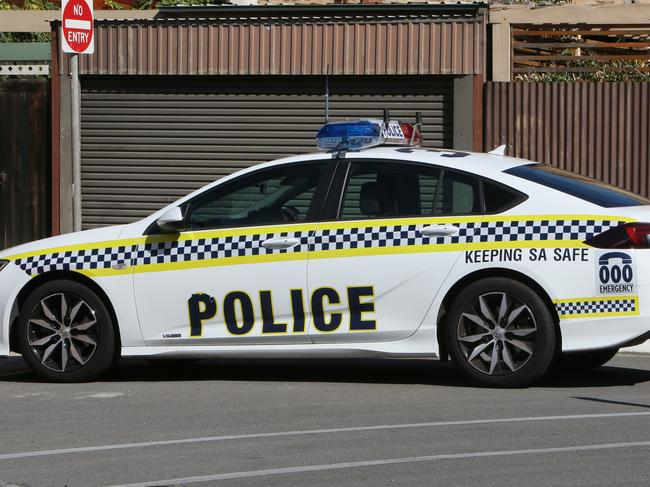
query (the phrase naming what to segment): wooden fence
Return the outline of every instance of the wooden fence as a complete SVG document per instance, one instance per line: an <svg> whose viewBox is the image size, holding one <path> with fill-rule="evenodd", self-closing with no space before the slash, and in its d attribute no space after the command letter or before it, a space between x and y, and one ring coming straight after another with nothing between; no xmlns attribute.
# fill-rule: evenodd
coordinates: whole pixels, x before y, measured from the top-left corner
<svg viewBox="0 0 650 487"><path fill-rule="evenodd" d="M543 162L604 181L645 196L650 196L650 82L623 82L619 83L585 82L552 83L532 82L488 82L485 86L484 149L488 151L502 144L507 144L507 155Z"/></svg>
<svg viewBox="0 0 650 487"><path fill-rule="evenodd" d="M50 80L40 79L24 80L18 79L0 80L0 249L47 236L50 232L50 105Z"/></svg>

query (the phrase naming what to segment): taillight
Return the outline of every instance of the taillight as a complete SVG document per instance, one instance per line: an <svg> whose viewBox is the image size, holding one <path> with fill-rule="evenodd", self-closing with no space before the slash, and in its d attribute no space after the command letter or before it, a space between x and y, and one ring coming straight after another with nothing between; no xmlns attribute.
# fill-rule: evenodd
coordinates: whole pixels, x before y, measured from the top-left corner
<svg viewBox="0 0 650 487"><path fill-rule="evenodd" d="M650 248L650 223L626 223L612 228L585 241L586 244L597 248Z"/></svg>

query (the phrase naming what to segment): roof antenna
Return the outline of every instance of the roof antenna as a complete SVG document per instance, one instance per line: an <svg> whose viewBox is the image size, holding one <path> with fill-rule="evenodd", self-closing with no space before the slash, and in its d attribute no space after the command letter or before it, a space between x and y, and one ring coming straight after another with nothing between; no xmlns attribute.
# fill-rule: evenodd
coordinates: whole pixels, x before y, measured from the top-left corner
<svg viewBox="0 0 650 487"><path fill-rule="evenodd" d="M328 63L326 71L325 84L325 123L329 123L329 65Z"/></svg>
<svg viewBox="0 0 650 487"><path fill-rule="evenodd" d="M390 121L389 109L383 109L383 119L384 125L388 125Z"/></svg>

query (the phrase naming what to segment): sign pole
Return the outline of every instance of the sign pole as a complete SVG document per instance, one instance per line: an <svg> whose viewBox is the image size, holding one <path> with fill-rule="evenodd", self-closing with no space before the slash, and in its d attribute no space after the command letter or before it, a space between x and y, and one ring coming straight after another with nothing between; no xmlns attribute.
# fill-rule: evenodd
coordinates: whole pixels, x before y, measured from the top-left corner
<svg viewBox="0 0 650 487"><path fill-rule="evenodd" d="M70 59L71 75L71 126L72 160L73 192L73 231L81 231L81 154L80 131L80 96L79 73L78 59L79 55L75 53L71 55Z"/></svg>
<svg viewBox="0 0 650 487"><path fill-rule="evenodd" d="M81 100L79 76L79 54L92 54L94 50L94 19L93 0L62 0L62 26L61 47L63 52L70 54L71 135L72 195L72 200L73 231L80 231L82 220L81 187L81 154L80 105Z"/></svg>

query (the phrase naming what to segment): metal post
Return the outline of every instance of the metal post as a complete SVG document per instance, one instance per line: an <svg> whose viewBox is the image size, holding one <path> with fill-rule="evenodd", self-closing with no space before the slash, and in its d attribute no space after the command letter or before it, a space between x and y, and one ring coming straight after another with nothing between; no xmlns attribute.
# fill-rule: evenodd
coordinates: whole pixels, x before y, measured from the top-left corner
<svg viewBox="0 0 650 487"><path fill-rule="evenodd" d="M80 90L79 77L78 54L72 54L70 59L71 75L71 120L72 164L73 186L73 231L81 231L81 154L80 131Z"/></svg>

